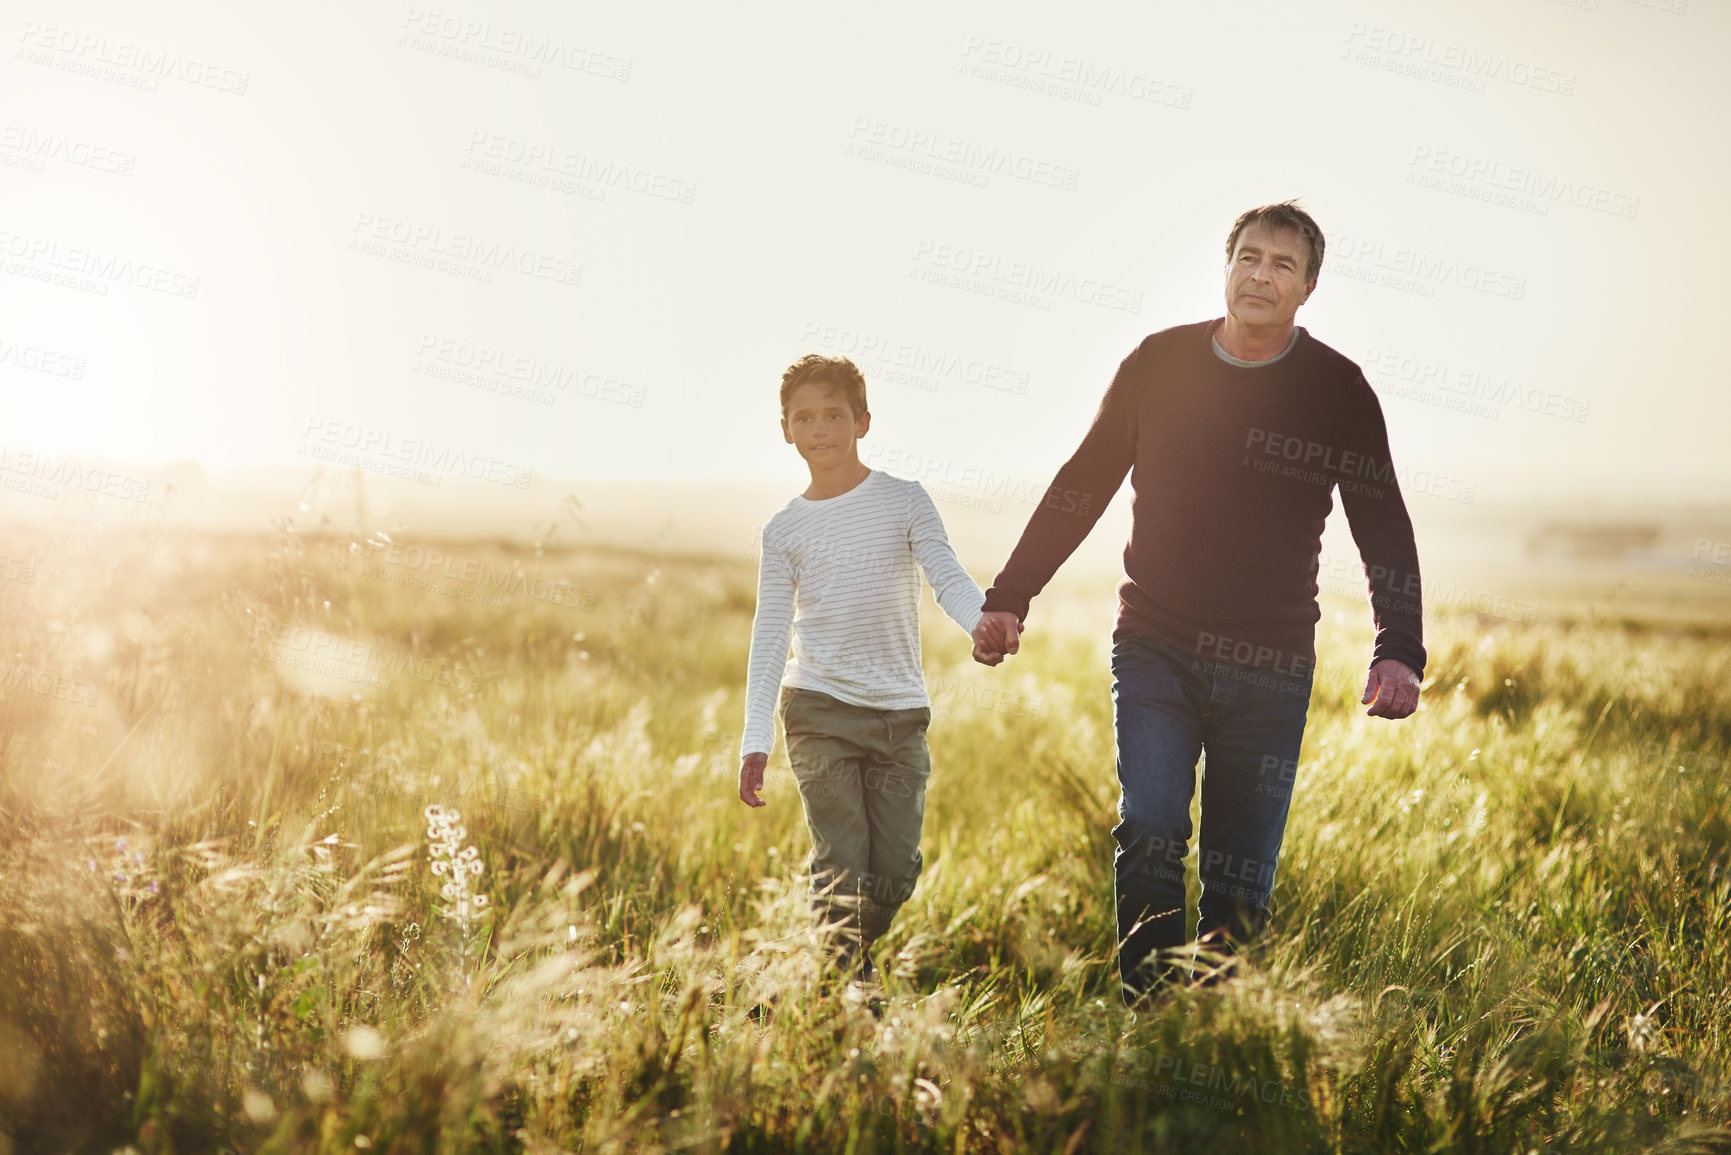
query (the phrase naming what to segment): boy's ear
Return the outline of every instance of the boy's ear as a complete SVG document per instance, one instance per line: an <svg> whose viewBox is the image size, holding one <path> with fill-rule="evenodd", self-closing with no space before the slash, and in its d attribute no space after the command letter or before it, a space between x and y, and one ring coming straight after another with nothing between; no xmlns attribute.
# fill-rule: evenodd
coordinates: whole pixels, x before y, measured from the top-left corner
<svg viewBox="0 0 1731 1155"><path fill-rule="evenodd" d="M863 436L869 431L871 420L871 415L869 410L857 418L856 427L856 439Z"/></svg>
<svg viewBox="0 0 1731 1155"><path fill-rule="evenodd" d="M785 442L789 444L793 444L794 440L791 435L786 418L782 417L780 423Z"/></svg>

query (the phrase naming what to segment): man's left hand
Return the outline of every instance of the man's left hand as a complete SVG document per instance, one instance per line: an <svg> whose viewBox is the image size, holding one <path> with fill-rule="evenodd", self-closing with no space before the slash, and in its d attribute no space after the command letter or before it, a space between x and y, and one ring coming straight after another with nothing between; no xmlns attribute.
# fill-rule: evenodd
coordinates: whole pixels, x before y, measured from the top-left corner
<svg viewBox="0 0 1731 1155"><path fill-rule="evenodd" d="M1384 659L1375 663L1370 669L1361 704L1369 704L1368 715L1394 720L1410 716L1417 708L1420 692L1420 679L1416 672L1404 664L1394 659Z"/></svg>

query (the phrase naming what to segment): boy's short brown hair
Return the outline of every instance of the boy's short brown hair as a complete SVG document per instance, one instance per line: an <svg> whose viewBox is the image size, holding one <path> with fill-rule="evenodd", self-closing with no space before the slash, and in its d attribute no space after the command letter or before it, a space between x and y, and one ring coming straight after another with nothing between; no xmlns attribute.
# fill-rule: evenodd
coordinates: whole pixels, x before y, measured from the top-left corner
<svg viewBox="0 0 1731 1155"><path fill-rule="evenodd" d="M828 385L841 390L856 419L868 413L864 377L851 360L841 357L830 358L815 354L807 354L792 364L783 374L780 389L780 408L785 417L791 392L801 385L812 384Z"/></svg>

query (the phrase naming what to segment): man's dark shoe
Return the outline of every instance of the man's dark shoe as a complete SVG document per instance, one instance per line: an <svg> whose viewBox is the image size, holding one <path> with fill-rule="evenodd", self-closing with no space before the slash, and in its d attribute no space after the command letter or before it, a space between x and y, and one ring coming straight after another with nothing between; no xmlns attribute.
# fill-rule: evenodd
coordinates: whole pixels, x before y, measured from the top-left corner
<svg viewBox="0 0 1731 1155"><path fill-rule="evenodd" d="M1126 1006L1133 1007L1140 1005L1153 1006L1162 1002L1179 987L1188 986L1192 981L1191 963L1188 957L1181 957L1180 950L1186 956L1189 952L1180 947L1179 951L1163 952L1146 957L1128 973L1121 972L1121 996Z"/></svg>
<svg viewBox="0 0 1731 1155"><path fill-rule="evenodd" d="M1198 939L1195 966L1195 984L1202 987L1214 987L1233 979L1246 961L1254 961L1265 941L1261 939L1246 940L1233 936L1224 930L1214 930Z"/></svg>

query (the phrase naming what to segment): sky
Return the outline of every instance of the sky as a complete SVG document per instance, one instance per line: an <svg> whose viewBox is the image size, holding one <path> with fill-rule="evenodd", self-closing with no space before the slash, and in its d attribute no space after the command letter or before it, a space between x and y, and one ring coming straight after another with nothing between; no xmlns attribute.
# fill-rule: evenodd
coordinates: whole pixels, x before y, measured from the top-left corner
<svg viewBox="0 0 1731 1155"><path fill-rule="evenodd" d="M128 462L311 466L358 453L377 470L457 468L508 485L536 477L803 481L804 469L776 423L779 374L803 352L849 355L865 370L875 423L861 452L869 464L940 483L983 475L1048 474L1073 451L1119 361L1148 332L1221 314L1225 233L1243 208L1297 196L1322 225L1328 247L1317 290L1297 321L1360 364L1380 395L1405 483L1489 499L1608 493L1691 499L1731 496L1731 408L1716 335L1725 331L1720 228L1731 168L1720 145L1731 102L1731 5L1722 0L1475 0L1458 3L995 4L831 6L748 0L690 4L309 2L273 8L173 0L148 5L41 0L6 5L0 91L0 455L84 455Z"/></svg>

